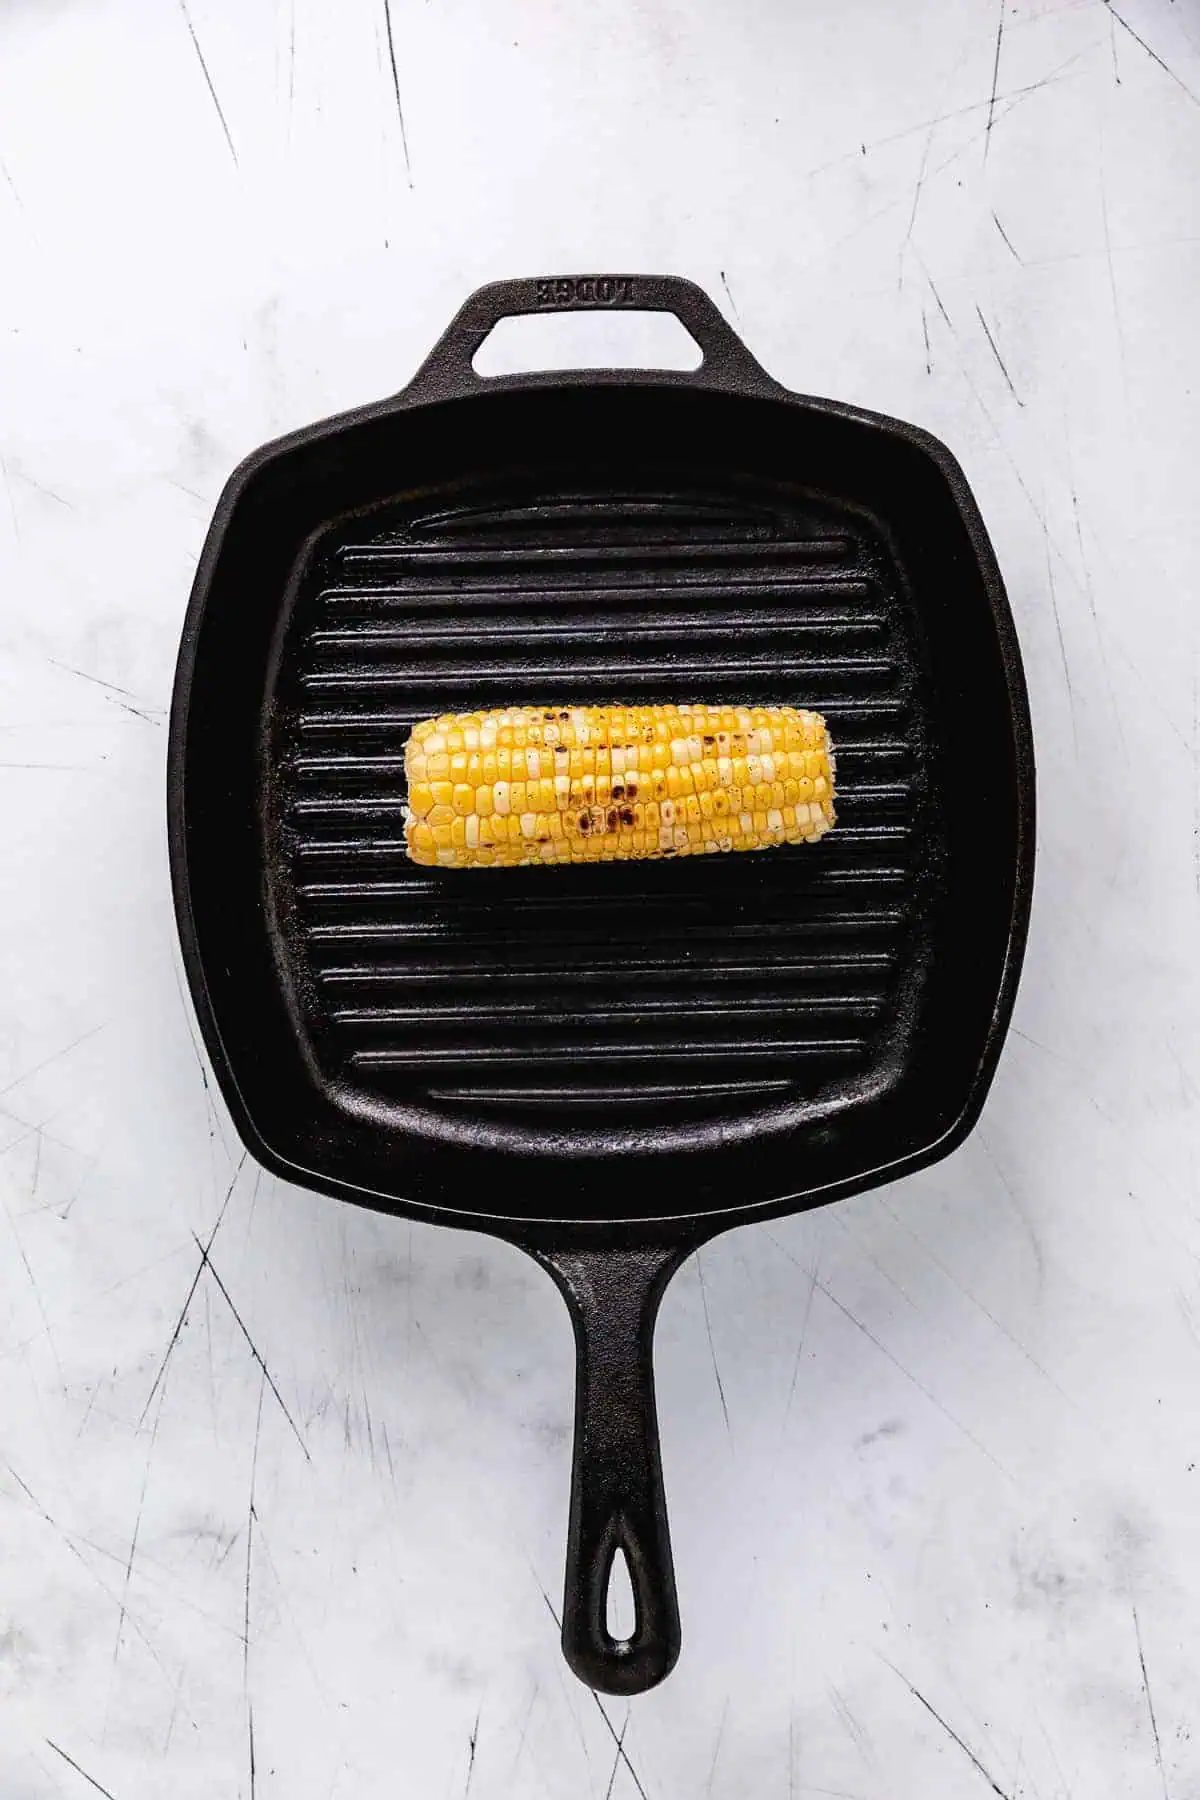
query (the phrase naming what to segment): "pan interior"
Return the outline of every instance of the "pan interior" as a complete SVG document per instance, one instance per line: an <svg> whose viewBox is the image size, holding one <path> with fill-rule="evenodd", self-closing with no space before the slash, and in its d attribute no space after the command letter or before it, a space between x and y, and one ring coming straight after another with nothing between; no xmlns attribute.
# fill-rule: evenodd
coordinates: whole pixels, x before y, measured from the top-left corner
<svg viewBox="0 0 1200 1800"><path fill-rule="evenodd" d="M917 615L888 533L865 507L761 481L713 483L668 468L613 489L557 479L550 470L424 492L341 520L314 540L301 570L277 664L267 749L266 814L273 909L286 979L314 1063L350 1104L380 1116L416 1108L433 1135L581 1132L598 1149L637 1137L690 1143L797 1107L816 1120L898 1071L927 967L943 844L930 690ZM403 848L403 744L415 720L427 715L507 704L688 700L816 707L828 720L837 752L838 828L823 843L761 853L581 867L442 873L409 864Z"/></svg>

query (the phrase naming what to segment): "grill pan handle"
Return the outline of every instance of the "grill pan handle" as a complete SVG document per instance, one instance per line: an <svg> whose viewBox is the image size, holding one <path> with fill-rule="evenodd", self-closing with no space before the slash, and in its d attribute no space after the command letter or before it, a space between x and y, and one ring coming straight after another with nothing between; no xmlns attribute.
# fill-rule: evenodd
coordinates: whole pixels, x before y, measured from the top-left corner
<svg viewBox="0 0 1200 1800"><path fill-rule="evenodd" d="M702 351L702 362L694 371L627 369L618 373L622 382L644 380L757 393L784 392L759 364L704 290L684 277L608 274L507 280L483 286L468 298L403 393L406 402L455 397L488 389L613 380L616 370L544 371L497 377L479 376L471 361L491 330L503 318L514 315L576 311L659 311L671 313L684 325Z"/></svg>
<svg viewBox="0 0 1200 1800"><path fill-rule="evenodd" d="M672 1670L680 1649L680 1628L659 1448L652 1365L653 1327L664 1288L688 1250L675 1247L535 1251L566 1297L575 1332L577 1355L575 1432L562 1632L563 1653L576 1675L593 1689L628 1696L652 1688ZM635 1602L635 1627L629 1640L615 1640L606 1623L609 1582L616 1551L625 1555Z"/></svg>

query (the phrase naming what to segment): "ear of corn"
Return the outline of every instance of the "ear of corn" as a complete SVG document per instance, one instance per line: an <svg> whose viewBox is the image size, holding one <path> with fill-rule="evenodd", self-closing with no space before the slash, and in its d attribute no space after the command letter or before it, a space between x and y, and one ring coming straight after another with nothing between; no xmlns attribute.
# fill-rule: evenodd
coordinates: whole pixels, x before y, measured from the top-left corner
<svg viewBox="0 0 1200 1800"><path fill-rule="evenodd" d="M417 724L406 746L408 854L419 864L459 868L651 858L759 849L817 839L834 825L834 756L825 723L817 713L795 709L696 705L521 707L438 717Z"/></svg>

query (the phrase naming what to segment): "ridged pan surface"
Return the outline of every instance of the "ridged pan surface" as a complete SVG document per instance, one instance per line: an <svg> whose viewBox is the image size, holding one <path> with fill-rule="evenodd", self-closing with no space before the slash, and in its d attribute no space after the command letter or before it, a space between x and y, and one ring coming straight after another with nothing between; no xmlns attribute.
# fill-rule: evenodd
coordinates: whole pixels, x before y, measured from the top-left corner
<svg viewBox="0 0 1200 1800"><path fill-rule="evenodd" d="M448 1121L473 1121L499 1132L571 1125L615 1140L702 1124L715 1132L783 1100L828 1103L887 1060L920 998L942 849L939 796L929 746L936 733L912 605L887 537L865 511L814 496L662 476L612 493L542 480L426 497L335 528L311 546L276 669L268 763L275 908L313 1056L328 1078ZM761 705L808 705L827 716L838 754L838 829L819 845L673 862L444 874L410 864L403 843L403 743L419 717L503 704L690 699Z"/></svg>

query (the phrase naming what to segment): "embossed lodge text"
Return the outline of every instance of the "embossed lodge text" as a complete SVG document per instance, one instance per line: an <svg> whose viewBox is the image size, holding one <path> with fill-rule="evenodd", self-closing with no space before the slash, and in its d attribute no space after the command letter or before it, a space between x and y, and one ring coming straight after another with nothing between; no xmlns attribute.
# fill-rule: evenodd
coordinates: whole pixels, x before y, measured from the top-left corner
<svg viewBox="0 0 1200 1800"><path fill-rule="evenodd" d="M636 305L635 283L631 278L611 276L546 279L536 281L536 299L539 306L556 307L610 305Z"/></svg>

